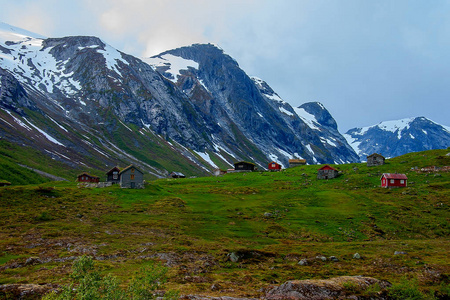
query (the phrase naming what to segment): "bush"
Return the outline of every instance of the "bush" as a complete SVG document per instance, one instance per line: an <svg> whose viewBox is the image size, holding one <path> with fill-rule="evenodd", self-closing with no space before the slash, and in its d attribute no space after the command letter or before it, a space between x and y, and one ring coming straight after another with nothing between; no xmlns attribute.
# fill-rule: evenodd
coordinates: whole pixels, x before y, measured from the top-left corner
<svg viewBox="0 0 450 300"><path fill-rule="evenodd" d="M418 288L418 284L417 280L413 279L410 280L405 277L403 277L400 282L391 286L388 290L388 294L390 299L399 300L420 300L433 299L433 297L429 297L421 292Z"/></svg>
<svg viewBox="0 0 450 300"><path fill-rule="evenodd" d="M68 285L63 287L59 293L54 292L45 296L43 300L69 300L73 299L78 300L94 300L98 299L113 300L123 300L127 299L138 300L145 300L156 299L157 296L153 293L157 288L161 288L166 280L165 276L167 272L167 268L165 268L160 265L152 265L148 267L143 267L134 275L128 288L122 289L117 278L111 275L103 277L95 270L92 258L88 256L82 256L73 263L71 278L72 282ZM164 299L178 299L178 294L172 291L165 294Z"/></svg>

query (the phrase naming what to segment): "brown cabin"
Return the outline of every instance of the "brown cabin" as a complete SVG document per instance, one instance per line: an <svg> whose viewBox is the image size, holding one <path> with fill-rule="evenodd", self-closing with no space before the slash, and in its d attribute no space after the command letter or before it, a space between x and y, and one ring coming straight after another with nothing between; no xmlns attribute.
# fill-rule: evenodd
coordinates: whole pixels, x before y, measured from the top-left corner
<svg viewBox="0 0 450 300"><path fill-rule="evenodd" d="M330 179L335 178L337 177L339 173L338 170L337 170L332 167L328 165L326 165L324 166L318 170L317 179Z"/></svg>
<svg viewBox="0 0 450 300"><path fill-rule="evenodd" d="M114 167L106 173L107 179L106 181L115 184L119 184L120 182L120 170L117 166L115 167Z"/></svg>
<svg viewBox="0 0 450 300"><path fill-rule="evenodd" d="M242 161L234 164L235 170L236 171L254 171L256 169L256 165L254 163Z"/></svg>
<svg viewBox="0 0 450 300"><path fill-rule="evenodd" d="M303 165L306 165L306 159L289 159L289 168Z"/></svg>
<svg viewBox="0 0 450 300"><path fill-rule="evenodd" d="M372 155L367 156L367 166L377 166L384 165L385 163L385 158L381 155L377 153L370 154Z"/></svg>
<svg viewBox="0 0 450 300"><path fill-rule="evenodd" d="M91 183L99 183L99 177L92 175L89 174L85 172L83 172L77 176L77 180L78 182Z"/></svg>

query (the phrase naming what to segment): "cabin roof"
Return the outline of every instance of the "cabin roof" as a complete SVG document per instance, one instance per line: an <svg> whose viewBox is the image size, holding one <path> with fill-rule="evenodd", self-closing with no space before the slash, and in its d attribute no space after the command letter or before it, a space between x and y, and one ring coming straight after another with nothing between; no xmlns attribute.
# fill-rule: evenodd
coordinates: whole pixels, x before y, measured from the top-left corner
<svg viewBox="0 0 450 300"><path fill-rule="evenodd" d="M328 165L326 165L318 169L319 171L322 170L328 169L332 170L337 171L336 169Z"/></svg>
<svg viewBox="0 0 450 300"><path fill-rule="evenodd" d="M387 179L400 179L407 180L407 176L405 174L389 173L383 173L383 176L382 174L381 178L384 177Z"/></svg>
<svg viewBox="0 0 450 300"><path fill-rule="evenodd" d="M233 164L235 165L243 163L252 165L257 166L255 164L250 162L244 161L240 161Z"/></svg>
<svg viewBox="0 0 450 300"><path fill-rule="evenodd" d="M133 168L140 172L141 173L143 173L140 169L135 166L135 165L132 164L122 170L119 174L121 174L130 169Z"/></svg>
<svg viewBox="0 0 450 300"><path fill-rule="evenodd" d="M87 176L93 178L100 178L97 176L93 175L86 173L88 172L82 172L84 173L80 173L80 174L76 176L78 177L83 176Z"/></svg>

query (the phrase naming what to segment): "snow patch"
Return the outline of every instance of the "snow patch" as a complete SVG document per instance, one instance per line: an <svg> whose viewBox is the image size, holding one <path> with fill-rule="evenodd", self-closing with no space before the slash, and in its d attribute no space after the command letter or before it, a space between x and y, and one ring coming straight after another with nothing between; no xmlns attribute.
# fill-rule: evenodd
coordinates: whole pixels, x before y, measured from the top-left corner
<svg viewBox="0 0 450 300"><path fill-rule="evenodd" d="M181 57L175 56L171 54L166 54L159 57L145 58L144 61L151 65L155 67L168 67L167 73L171 74L174 78L167 78L176 84L179 75L181 76L180 70L186 70L190 67L197 69L199 68L199 64L192 60L185 59Z"/></svg>
<svg viewBox="0 0 450 300"><path fill-rule="evenodd" d="M194 150L194 152L198 155L204 160L212 166L216 168L218 168L217 166L212 160L209 154L205 152L206 153L204 153L197 151Z"/></svg>
<svg viewBox="0 0 450 300"><path fill-rule="evenodd" d="M24 119L25 121L34 128L42 134L46 138L53 143L59 145L64 146L64 145L51 136L41 129L39 128L35 125L25 118Z"/></svg>
<svg viewBox="0 0 450 300"><path fill-rule="evenodd" d="M283 113L290 116L294 116L295 115L291 112L282 107L279 107L279 110Z"/></svg>
<svg viewBox="0 0 450 300"><path fill-rule="evenodd" d="M320 130L319 126L318 128L319 122L318 124L317 120L314 115L310 114L311 113L306 112L306 110L302 108L297 108L293 107L294 110L301 120L302 119L311 129L316 130Z"/></svg>

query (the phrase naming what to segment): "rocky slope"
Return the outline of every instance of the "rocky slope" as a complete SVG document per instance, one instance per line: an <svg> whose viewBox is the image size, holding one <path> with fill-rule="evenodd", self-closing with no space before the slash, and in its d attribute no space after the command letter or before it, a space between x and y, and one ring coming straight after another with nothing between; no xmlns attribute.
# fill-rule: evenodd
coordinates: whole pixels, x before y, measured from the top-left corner
<svg viewBox="0 0 450 300"><path fill-rule="evenodd" d="M438 124L424 117L413 118L391 121L382 122L376 125L362 128L355 128L348 131L344 135L348 142L358 154L362 160L366 160L367 155L374 153L379 153L388 158L402 155L408 153L436 149L444 149L450 146L450 128Z"/></svg>

